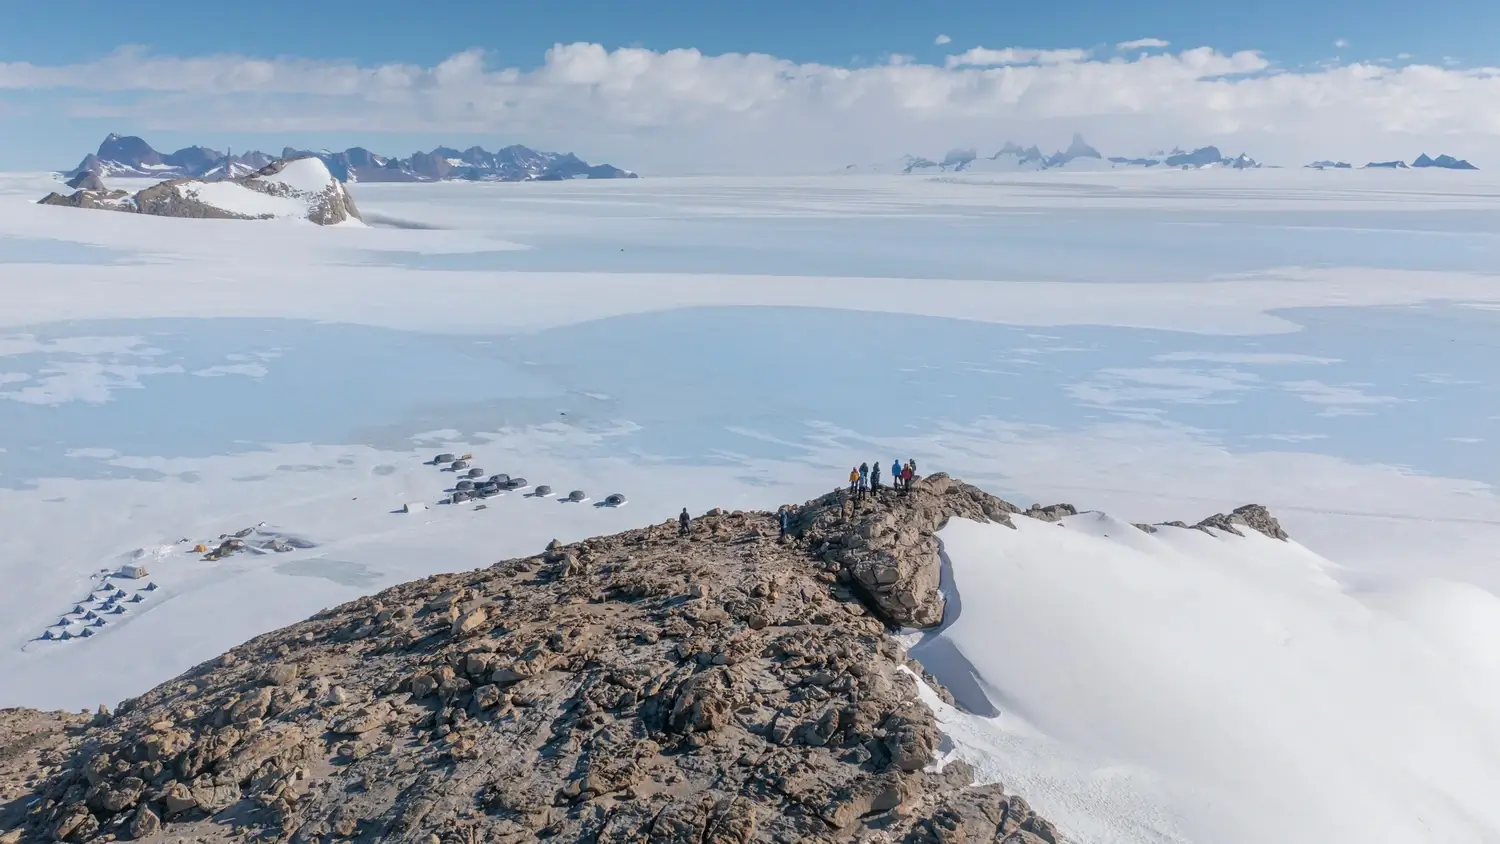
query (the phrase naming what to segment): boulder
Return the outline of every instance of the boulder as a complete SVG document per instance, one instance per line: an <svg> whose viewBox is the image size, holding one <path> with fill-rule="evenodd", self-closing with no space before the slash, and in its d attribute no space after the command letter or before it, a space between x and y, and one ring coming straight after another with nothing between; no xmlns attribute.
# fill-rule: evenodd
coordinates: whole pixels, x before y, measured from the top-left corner
<svg viewBox="0 0 1500 844"><path fill-rule="evenodd" d="M488 620L488 614L484 608L480 607L462 615L453 621L451 633L456 636L468 636L478 632L482 629Z"/></svg>

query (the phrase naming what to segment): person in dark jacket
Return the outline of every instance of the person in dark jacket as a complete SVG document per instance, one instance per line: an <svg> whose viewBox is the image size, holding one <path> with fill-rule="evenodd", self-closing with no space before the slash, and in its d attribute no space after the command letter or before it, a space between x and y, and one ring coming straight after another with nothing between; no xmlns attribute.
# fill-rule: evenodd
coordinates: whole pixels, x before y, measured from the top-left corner
<svg viewBox="0 0 1500 844"><path fill-rule="evenodd" d="M788 535L791 525L791 512L789 508L782 508L779 514L779 523L780 537L784 538Z"/></svg>
<svg viewBox="0 0 1500 844"><path fill-rule="evenodd" d="M869 484L868 480L869 474L869 467L867 463L862 463L859 467L859 487L860 497L863 498L867 492Z"/></svg>
<svg viewBox="0 0 1500 844"><path fill-rule="evenodd" d="M687 508L683 508L678 518L680 536L685 536L689 534L691 521Z"/></svg>
<svg viewBox="0 0 1500 844"><path fill-rule="evenodd" d="M872 495L878 495L880 484L880 467L878 459L871 468L870 481L870 487Z"/></svg>

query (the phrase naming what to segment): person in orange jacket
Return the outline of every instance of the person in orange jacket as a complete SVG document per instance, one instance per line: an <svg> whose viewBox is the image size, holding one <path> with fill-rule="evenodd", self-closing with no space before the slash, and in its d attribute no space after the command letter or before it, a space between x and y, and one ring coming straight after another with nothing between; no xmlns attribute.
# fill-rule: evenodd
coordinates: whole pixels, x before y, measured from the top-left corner
<svg viewBox="0 0 1500 844"><path fill-rule="evenodd" d="M858 467L852 467L849 477L850 488L849 486L849 497L851 500L855 498L858 492L859 476Z"/></svg>

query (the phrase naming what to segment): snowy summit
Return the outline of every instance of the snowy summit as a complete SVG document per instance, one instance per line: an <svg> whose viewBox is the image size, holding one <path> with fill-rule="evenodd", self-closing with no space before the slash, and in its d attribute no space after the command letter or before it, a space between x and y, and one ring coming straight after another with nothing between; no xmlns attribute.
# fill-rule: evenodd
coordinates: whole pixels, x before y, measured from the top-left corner
<svg viewBox="0 0 1500 844"><path fill-rule="evenodd" d="M41 204L139 213L171 217L259 220L278 219L303 219L324 226L360 220L360 216L346 188L317 157L276 160L248 176L225 179L172 179L131 194L121 190L109 190L92 172L80 178L80 189L68 196L52 193L40 200Z"/></svg>

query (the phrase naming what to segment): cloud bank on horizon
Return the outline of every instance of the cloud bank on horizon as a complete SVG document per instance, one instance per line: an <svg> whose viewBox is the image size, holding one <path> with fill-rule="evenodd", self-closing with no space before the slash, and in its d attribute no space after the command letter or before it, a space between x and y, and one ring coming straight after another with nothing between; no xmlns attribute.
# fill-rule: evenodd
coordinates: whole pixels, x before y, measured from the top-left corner
<svg viewBox="0 0 1500 844"><path fill-rule="evenodd" d="M352 143L380 144L371 134L496 135L622 160L634 169L740 171L825 168L959 147L996 148L1006 140L1060 146L1076 130L1110 153L1213 143L1283 165L1332 156L1348 160L1412 157L1423 150L1477 156L1500 146L1500 68L1438 66L1402 59L1321 63L1314 67L1282 68L1258 51L1223 52L1206 46L1169 51L1162 39L1144 38L1096 48L1047 49L971 47L932 63L897 54L876 65L800 63L759 53L705 54L695 49L606 48L594 43L555 44L535 68L494 66L480 50L463 51L430 66L230 55L169 55L129 46L88 62L53 65L0 61L0 109L17 110L19 93L53 92L38 116L109 119L123 130L271 134L311 133L347 135Z"/></svg>

